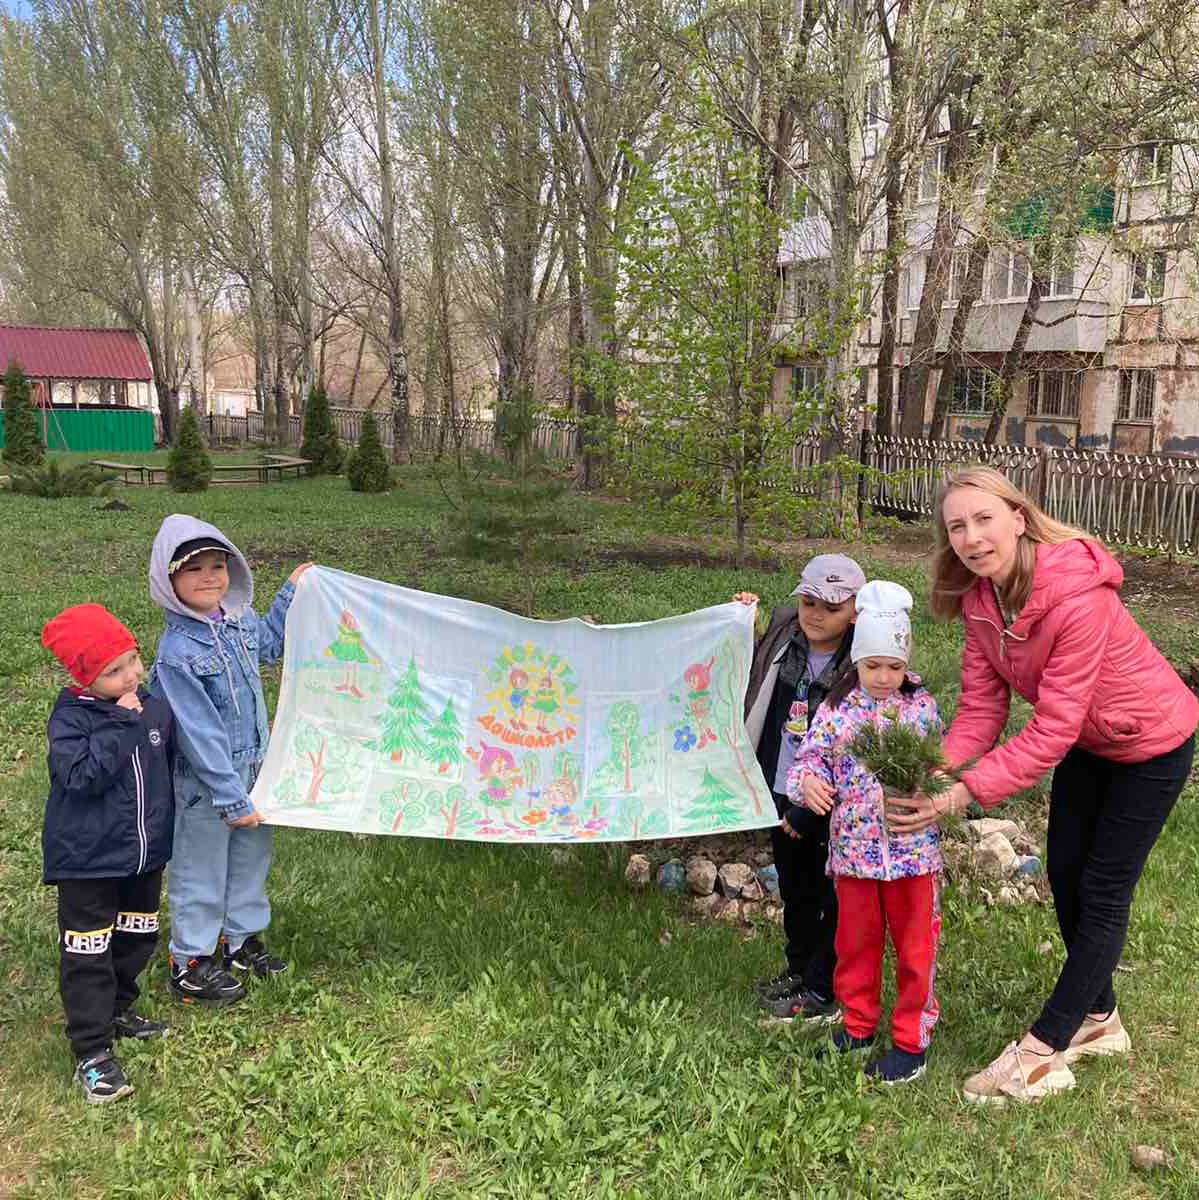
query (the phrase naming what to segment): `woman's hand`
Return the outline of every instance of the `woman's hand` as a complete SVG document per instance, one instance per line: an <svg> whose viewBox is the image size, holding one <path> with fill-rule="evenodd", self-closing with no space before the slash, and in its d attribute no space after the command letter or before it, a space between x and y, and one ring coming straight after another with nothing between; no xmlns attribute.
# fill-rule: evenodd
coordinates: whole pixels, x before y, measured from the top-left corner
<svg viewBox="0 0 1199 1200"><path fill-rule="evenodd" d="M888 831L893 834L912 834L920 832L935 824L943 817L964 812L973 798L965 784L959 781L952 786L948 792L932 797L920 793L908 798L891 797L886 800Z"/></svg>
<svg viewBox="0 0 1199 1200"><path fill-rule="evenodd" d="M758 604L760 599L759 596L751 592L737 592L732 598L733 602L741 603L747 606L753 606Z"/></svg>
<svg viewBox="0 0 1199 1200"><path fill-rule="evenodd" d="M804 805L813 812L819 815L824 815L830 812L834 803L834 794L830 784L816 776L809 774L805 774L802 779L801 788L801 794Z"/></svg>
<svg viewBox="0 0 1199 1200"><path fill-rule="evenodd" d="M297 566L290 575L288 582L294 585L297 584L301 576L308 570L315 565L313 562L306 562Z"/></svg>

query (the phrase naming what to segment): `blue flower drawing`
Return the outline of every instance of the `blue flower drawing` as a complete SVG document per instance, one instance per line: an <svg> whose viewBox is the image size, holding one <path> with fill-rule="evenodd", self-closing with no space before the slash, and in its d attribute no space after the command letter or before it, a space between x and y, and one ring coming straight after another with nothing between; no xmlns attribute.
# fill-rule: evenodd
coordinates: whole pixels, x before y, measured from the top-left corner
<svg viewBox="0 0 1199 1200"><path fill-rule="evenodd" d="M674 730L674 750L684 752L689 751L696 743L698 739L695 733L693 733L689 725L684 725Z"/></svg>

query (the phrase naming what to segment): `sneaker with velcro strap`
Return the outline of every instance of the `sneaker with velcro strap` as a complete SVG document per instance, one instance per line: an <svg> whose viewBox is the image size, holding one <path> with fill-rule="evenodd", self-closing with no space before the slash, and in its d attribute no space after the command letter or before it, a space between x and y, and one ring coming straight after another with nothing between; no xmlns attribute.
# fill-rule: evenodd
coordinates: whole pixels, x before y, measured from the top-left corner
<svg viewBox="0 0 1199 1200"><path fill-rule="evenodd" d="M74 1073L74 1078L84 1090L89 1104L96 1105L110 1103L131 1094L134 1090L120 1064L108 1048L78 1061Z"/></svg>

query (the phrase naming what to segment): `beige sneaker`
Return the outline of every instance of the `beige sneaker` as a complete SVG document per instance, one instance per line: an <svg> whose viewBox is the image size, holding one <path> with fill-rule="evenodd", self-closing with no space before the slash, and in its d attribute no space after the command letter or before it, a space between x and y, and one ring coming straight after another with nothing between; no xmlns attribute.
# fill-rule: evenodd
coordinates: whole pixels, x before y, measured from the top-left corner
<svg viewBox="0 0 1199 1200"><path fill-rule="evenodd" d="M1118 1010L1114 1009L1107 1017L1100 1021L1087 1017L1064 1052L1065 1062L1071 1064L1086 1056L1106 1056L1126 1053L1131 1050L1131 1040L1119 1017Z"/></svg>
<svg viewBox="0 0 1199 1200"><path fill-rule="evenodd" d="M1046 1057L1021 1050L1014 1041L985 1069L967 1079L962 1089L965 1099L973 1103L1003 1105L1009 1101L1028 1102L1075 1087L1075 1079L1060 1052Z"/></svg>

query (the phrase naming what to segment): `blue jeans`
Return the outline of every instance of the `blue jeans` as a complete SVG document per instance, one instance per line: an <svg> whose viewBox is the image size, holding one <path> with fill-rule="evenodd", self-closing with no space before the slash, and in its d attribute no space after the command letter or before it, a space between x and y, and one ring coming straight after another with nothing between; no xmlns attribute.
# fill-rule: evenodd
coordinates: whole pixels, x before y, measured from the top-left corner
<svg viewBox="0 0 1199 1200"><path fill-rule="evenodd" d="M167 876L171 916L170 954L178 962L214 954L223 931L230 951L238 950L247 937L264 931L270 923L270 906L265 887L272 856L272 829L267 825L231 829L211 803L211 798L194 777L177 777L174 852ZM253 768L245 769L247 790L252 782Z"/></svg>

